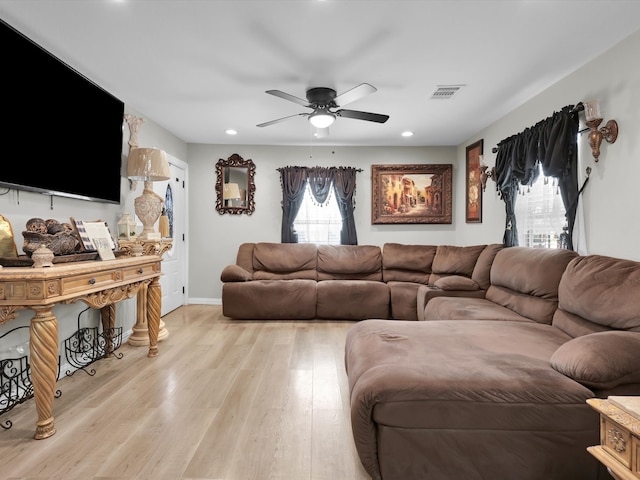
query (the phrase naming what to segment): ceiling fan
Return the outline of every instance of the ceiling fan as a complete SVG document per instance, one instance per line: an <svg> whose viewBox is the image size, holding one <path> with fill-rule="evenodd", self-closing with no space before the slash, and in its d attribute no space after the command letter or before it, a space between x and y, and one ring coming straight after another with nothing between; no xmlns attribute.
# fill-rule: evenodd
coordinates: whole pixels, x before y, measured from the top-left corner
<svg viewBox="0 0 640 480"><path fill-rule="evenodd" d="M306 100L300 98L278 90L267 90L266 93L270 94L312 109L311 113L301 113L258 124L259 128L279 123L298 116L306 116L310 122L317 130L316 136L326 136L328 127L335 121L336 117L343 117L380 123L384 123L389 119L388 115L365 112L340 108L345 105L377 91L371 84L363 83L337 96L335 89L325 87L316 87L306 90Z"/></svg>

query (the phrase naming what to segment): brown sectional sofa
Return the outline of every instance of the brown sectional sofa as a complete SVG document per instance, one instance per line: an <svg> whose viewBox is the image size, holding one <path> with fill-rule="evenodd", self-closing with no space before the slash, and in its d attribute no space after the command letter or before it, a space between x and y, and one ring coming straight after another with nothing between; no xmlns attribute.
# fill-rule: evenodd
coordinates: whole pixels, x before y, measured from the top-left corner
<svg viewBox="0 0 640 480"><path fill-rule="evenodd" d="M446 292L450 296L460 295L483 298L489 283L489 272L496 253L504 248L502 244L479 245L465 247L445 245L436 246L426 245L409 245L394 243L386 243L383 247L383 277L389 288L391 301L392 319L418 320L417 313L418 294L422 289L434 292Z"/></svg>
<svg viewBox="0 0 640 480"><path fill-rule="evenodd" d="M556 250L519 247L505 248L497 254L491 266L490 275L482 297L461 299L455 298L448 292L425 286L420 288L418 297L417 314L419 320L454 319L460 318L473 319L527 321L535 320L536 322L550 324L558 304L558 286L568 263L579 254L570 250Z"/></svg>
<svg viewBox="0 0 640 480"><path fill-rule="evenodd" d="M484 298L449 297L446 290L420 286L418 300L422 322L374 319L356 323L346 337L345 362L349 384L353 438L362 463L373 480L462 479L541 480L592 480L610 478L606 471L585 449L600 442L598 414L585 403L588 398L640 394L640 263L603 256L579 256L573 252L512 247L498 251L490 269L490 282Z"/></svg>
<svg viewBox="0 0 640 480"><path fill-rule="evenodd" d="M421 286L439 286L450 294L483 297L489 285L489 272L496 253L503 248L501 244L467 246L386 244L381 247L369 245L349 246L267 243L269 242L240 244L235 264L226 266L221 273L223 315L237 319L330 319L361 320L371 318L417 320L417 293Z"/></svg>

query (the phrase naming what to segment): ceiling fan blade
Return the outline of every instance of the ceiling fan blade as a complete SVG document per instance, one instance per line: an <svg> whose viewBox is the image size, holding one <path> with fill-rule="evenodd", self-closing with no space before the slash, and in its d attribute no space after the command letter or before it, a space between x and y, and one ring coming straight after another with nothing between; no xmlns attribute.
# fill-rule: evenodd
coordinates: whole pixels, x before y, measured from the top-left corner
<svg viewBox="0 0 640 480"><path fill-rule="evenodd" d="M263 127L279 123L298 116L307 116L310 114L304 113L298 113L300 114L289 115L291 116L284 117L270 121L263 123L257 125L257 127Z"/></svg>
<svg viewBox="0 0 640 480"><path fill-rule="evenodd" d="M389 119L388 115L379 114L367 112L358 111L341 109L336 111L335 114L338 116L348 118L363 120L380 123L385 123Z"/></svg>
<svg viewBox="0 0 640 480"><path fill-rule="evenodd" d="M337 106L343 106L347 104L355 101L365 96L377 91L377 89L371 85L367 83L363 83L335 97L334 102Z"/></svg>
<svg viewBox="0 0 640 480"><path fill-rule="evenodd" d="M310 107L309 102L306 100L284 92L277 90L267 90L266 93L270 94L275 96L298 104L306 107Z"/></svg>

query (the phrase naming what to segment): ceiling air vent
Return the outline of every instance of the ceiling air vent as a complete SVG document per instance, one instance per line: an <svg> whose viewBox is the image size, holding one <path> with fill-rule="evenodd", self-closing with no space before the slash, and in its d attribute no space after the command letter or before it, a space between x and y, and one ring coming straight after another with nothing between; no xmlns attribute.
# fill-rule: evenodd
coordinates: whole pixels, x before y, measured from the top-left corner
<svg viewBox="0 0 640 480"><path fill-rule="evenodd" d="M438 87L431 97L433 99L448 99L450 98L461 89L465 85L443 85Z"/></svg>

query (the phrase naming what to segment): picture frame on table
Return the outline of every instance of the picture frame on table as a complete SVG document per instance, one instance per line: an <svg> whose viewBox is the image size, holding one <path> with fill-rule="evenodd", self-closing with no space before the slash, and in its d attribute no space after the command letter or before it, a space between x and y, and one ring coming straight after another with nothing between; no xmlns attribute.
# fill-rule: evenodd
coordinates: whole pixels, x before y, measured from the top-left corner
<svg viewBox="0 0 640 480"><path fill-rule="evenodd" d="M389 164L387 165L372 165L372 224L452 224L452 164Z"/></svg>
<svg viewBox="0 0 640 480"><path fill-rule="evenodd" d="M480 167L482 163L483 149L483 139L481 139L466 147L465 163L466 167L466 197L465 213L466 223L482 223L482 199L483 192L480 178Z"/></svg>
<svg viewBox="0 0 640 480"><path fill-rule="evenodd" d="M93 238L92 240L97 250L99 256L101 260L110 260L115 259L115 255L113 250L110 245L108 238Z"/></svg>
<svg viewBox="0 0 640 480"><path fill-rule="evenodd" d="M73 226L80 241L82 251L93 252L98 251L98 246L99 244L104 252L105 244L110 250L114 250L116 246L107 223L101 220L91 221L78 220L72 217L70 218L72 226ZM97 242L96 239L100 239L104 241Z"/></svg>

